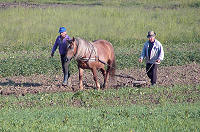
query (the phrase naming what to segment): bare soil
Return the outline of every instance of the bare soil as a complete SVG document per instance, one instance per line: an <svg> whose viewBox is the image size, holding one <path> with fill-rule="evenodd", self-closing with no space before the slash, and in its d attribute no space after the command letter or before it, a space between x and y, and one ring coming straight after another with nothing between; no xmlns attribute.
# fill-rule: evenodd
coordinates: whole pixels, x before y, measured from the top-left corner
<svg viewBox="0 0 200 132"><path fill-rule="evenodd" d="M78 73L73 74L75 75L71 75L71 87L65 87L61 85L63 77L62 75L34 75L26 77L24 76L16 76L10 77L0 78L0 94L4 95L8 95L12 94L17 95L24 95L28 93L37 94L35 93L39 93L68 92L73 92L79 90L78 85L79 84ZM158 76L157 85L159 86L163 86L186 85L199 85L200 83L200 64L193 63L188 65L180 66L158 67ZM129 87L135 88L140 87L150 87L150 80L147 76L145 72L145 69L140 68L142 69L136 68L138 69L131 68L133 69L116 70L115 79L114 81L110 81L110 85L109 88L120 89L118 88ZM87 70L84 73L83 83L85 89L95 89L95 85L91 71ZM98 75L100 84L103 84L103 78L99 71ZM140 85L136 85L135 82L138 81L145 81L146 83L147 84Z"/></svg>
<svg viewBox="0 0 200 132"><path fill-rule="evenodd" d="M98 3L94 4L85 4L87 5L81 4L68 4L54 3L50 4L52 3L43 4L39 4L27 2L0 2L0 8L13 8L17 7L32 8L50 8L63 7L65 8L70 7L89 6L97 6L102 5Z"/></svg>

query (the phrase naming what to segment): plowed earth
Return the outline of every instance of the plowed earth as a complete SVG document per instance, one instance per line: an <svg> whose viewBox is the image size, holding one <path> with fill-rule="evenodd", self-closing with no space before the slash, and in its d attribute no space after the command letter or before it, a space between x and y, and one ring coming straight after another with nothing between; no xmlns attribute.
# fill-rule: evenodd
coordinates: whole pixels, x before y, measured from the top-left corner
<svg viewBox="0 0 200 132"><path fill-rule="evenodd" d="M10 77L0 78L0 94L4 95L8 95L12 94L17 95L24 95L28 93L37 94L35 93L39 93L68 92L73 92L79 90L79 82L78 73L73 74L75 75L71 75L71 87L65 87L61 85L63 77L62 75L34 75L26 77L22 76L16 76ZM158 67L158 74L157 85L159 86L163 86L186 85L199 85L200 83L200 64L193 63L188 65L180 66ZM150 87L150 80L147 76L145 72L145 69L141 69L137 68L138 69L132 69L116 70L115 79L115 81L110 81L109 86L109 88L120 89L118 88L129 87L135 88L140 87ZM83 81L84 87L84 89L95 89L95 85L91 71L87 70L84 73ZM102 86L103 82L103 77L99 71L98 74L99 81ZM141 80L146 82L146 84L140 85L136 85L135 82L140 80L141 82Z"/></svg>

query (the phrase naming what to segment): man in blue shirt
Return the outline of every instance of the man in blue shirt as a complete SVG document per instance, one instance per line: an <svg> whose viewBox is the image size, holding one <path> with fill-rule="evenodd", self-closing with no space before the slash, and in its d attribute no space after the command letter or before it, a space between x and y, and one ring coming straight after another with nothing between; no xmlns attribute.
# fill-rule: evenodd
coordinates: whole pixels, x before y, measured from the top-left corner
<svg viewBox="0 0 200 132"><path fill-rule="evenodd" d="M59 47L59 51L61 59L62 66L64 77L62 85L65 86L66 86L70 85L68 81L69 77L70 77L69 66L70 61L68 59L67 61L66 55L68 44L67 40L70 40L70 38L67 34L66 29L65 27L60 27L59 30L60 35L58 36L52 49L51 56L52 57L53 57L55 52L57 48L58 47Z"/></svg>
<svg viewBox="0 0 200 132"><path fill-rule="evenodd" d="M145 42L141 55L139 59L140 64L142 62L145 57L146 61L146 69L148 77L151 79L151 84L154 85L156 84L157 77L157 73L158 63L159 65L164 58L164 51L161 43L156 39L155 40L156 33L153 31L149 31L147 36L148 40L148 41Z"/></svg>

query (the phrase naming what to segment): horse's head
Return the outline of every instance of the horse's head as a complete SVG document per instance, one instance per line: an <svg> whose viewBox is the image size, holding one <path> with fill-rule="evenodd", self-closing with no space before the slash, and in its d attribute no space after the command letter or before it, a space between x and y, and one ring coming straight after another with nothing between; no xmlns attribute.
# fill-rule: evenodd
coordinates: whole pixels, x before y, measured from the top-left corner
<svg viewBox="0 0 200 132"><path fill-rule="evenodd" d="M73 37L72 40L68 40L68 43L69 45L67 49L67 53L66 56L68 60L70 60L76 55L78 46L76 39Z"/></svg>

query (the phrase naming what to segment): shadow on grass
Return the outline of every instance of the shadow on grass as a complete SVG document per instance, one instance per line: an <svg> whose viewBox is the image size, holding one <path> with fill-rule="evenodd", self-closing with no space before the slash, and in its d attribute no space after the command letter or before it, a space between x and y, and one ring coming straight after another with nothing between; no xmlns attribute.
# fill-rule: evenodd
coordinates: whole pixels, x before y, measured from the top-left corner
<svg viewBox="0 0 200 132"><path fill-rule="evenodd" d="M42 86L42 84L36 83L24 82L26 83L17 83L9 79L8 80L7 82L0 82L0 86L14 86L27 87L35 87Z"/></svg>

